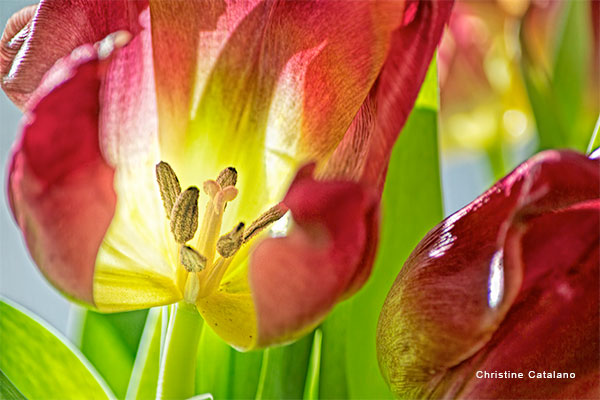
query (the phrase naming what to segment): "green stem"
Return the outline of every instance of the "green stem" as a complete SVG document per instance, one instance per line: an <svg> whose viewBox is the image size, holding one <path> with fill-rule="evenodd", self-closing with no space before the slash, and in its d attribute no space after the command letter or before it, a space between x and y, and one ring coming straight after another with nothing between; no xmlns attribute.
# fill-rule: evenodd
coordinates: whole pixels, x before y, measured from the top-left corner
<svg viewBox="0 0 600 400"><path fill-rule="evenodd" d="M160 367L157 399L185 399L193 396L195 391L195 379L196 357L203 321L195 306L185 302L181 302L174 306L170 316L167 334Z"/></svg>
<svg viewBox="0 0 600 400"><path fill-rule="evenodd" d="M600 127L600 115L599 115L597 120L586 152L587 155L591 154L594 150L600 146L600 133L599 135Z"/></svg>

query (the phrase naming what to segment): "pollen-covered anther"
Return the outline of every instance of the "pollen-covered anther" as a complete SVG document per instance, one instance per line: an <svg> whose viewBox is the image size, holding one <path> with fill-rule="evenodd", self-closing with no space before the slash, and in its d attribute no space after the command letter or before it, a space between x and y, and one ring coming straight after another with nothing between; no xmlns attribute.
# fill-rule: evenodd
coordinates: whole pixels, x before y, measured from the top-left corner
<svg viewBox="0 0 600 400"><path fill-rule="evenodd" d="M279 203L271 208L265 212L260 216L245 230L244 234L243 243L247 242L267 227L272 223L278 220L284 216L288 210L288 209L283 203Z"/></svg>
<svg viewBox="0 0 600 400"><path fill-rule="evenodd" d="M220 237L217 243L217 252L223 257L228 258L234 255L239 249L243 245L244 229L245 224L241 222L228 233Z"/></svg>
<svg viewBox="0 0 600 400"><path fill-rule="evenodd" d="M230 186L235 186L237 182L237 170L232 167L228 167L221 171L217 177L216 182L223 188Z"/></svg>
<svg viewBox="0 0 600 400"><path fill-rule="evenodd" d="M171 212L171 230L177 242L183 244L192 239L198 227L198 206L199 190L195 187L190 187L180 194Z"/></svg>
<svg viewBox="0 0 600 400"><path fill-rule="evenodd" d="M166 213L168 219L170 218L173 207L178 197L181 193L181 187L178 179L174 171L168 163L161 161L156 166L156 179L159 185L160 193Z"/></svg>
<svg viewBox="0 0 600 400"><path fill-rule="evenodd" d="M198 272L202 271L205 267L207 261L205 257L197 251L191 247L186 245L181 245L179 254L181 263L188 272Z"/></svg>

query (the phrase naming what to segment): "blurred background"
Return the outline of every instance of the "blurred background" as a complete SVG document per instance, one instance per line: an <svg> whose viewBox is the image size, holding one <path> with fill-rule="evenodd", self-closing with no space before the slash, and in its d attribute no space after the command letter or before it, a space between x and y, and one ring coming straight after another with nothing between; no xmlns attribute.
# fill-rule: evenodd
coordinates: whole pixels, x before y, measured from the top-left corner
<svg viewBox="0 0 600 400"><path fill-rule="evenodd" d="M583 0L563 1L539 0L489 0L485 1L458 1L438 53L441 109L440 114L440 148L445 214L449 215L468 203L493 183L535 152L546 148L569 147L585 152L597 120L599 111L599 2ZM8 208L6 197L4 193L0 197L0 294L28 308L64 333L69 332L69 316L77 310L45 281L32 263ZM18 131L20 112L2 93L0 97L0 161L2 165L3 191L6 186L7 162ZM31 1L13 0L0 0L0 24L4 25L10 16Z"/></svg>

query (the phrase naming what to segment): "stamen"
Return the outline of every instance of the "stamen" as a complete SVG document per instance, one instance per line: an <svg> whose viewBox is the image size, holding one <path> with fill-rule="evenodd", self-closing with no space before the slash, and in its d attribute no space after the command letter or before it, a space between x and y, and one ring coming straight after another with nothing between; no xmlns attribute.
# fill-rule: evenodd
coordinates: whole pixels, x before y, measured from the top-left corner
<svg viewBox="0 0 600 400"><path fill-rule="evenodd" d="M280 219L289 210L283 203L279 203L268 210L264 213L251 224L244 234L244 243L248 241L255 236L272 223Z"/></svg>
<svg viewBox="0 0 600 400"><path fill-rule="evenodd" d="M232 167L228 167L220 172L218 178L217 176L216 182L219 183L222 188L224 188L228 186L235 186L237 182L237 171L236 169Z"/></svg>
<svg viewBox="0 0 600 400"><path fill-rule="evenodd" d="M195 187L190 187L180 194L171 212L171 230L177 242L183 244L192 239L198 227L198 204L199 190Z"/></svg>
<svg viewBox="0 0 600 400"><path fill-rule="evenodd" d="M234 257L225 258L220 256L215 262L212 269L205 278L201 280L198 288L197 297L200 298L207 297L217 289L219 285L231 263Z"/></svg>
<svg viewBox="0 0 600 400"><path fill-rule="evenodd" d="M217 243L217 252L223 257L228 258L234 255L239 249L243 243L244 229L244 223L240 222L237 226L233 228L230 232L220 237Z"/></svg>
<svg viewBox="0 0 600 400"><path fill-rule="evenodd" d="M206 258L190 246L182 245L180 249L180 262L185 268L188 272L200 272L205 268L206 264Z"/></svg>
<svg viewBox="0 0 600 400"><path fill-rule="evenodd" d="M160 193L166 213L168 219L170 218L173 207L177 199L181 192L181 187L178 179L175 173L168 163L161 161L156 166L156 178L160 189Z"/></svg>
<svg viewBox="0 0 600 400"><path fill-rule="evenodd" d="M191 304L195 304L199 296L200 291L201 287L201 282L197 273L191 271L188 275L185 285L184 294L184 299L187 303Z"/></svg>

